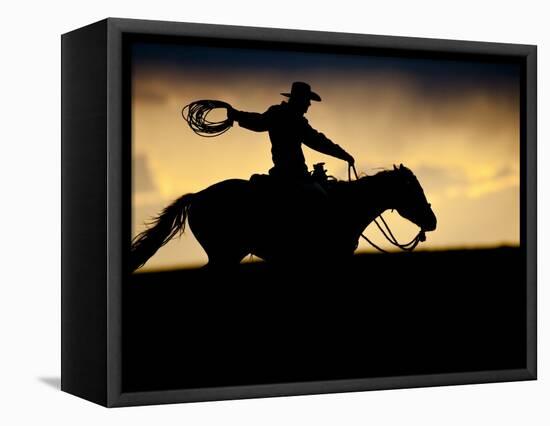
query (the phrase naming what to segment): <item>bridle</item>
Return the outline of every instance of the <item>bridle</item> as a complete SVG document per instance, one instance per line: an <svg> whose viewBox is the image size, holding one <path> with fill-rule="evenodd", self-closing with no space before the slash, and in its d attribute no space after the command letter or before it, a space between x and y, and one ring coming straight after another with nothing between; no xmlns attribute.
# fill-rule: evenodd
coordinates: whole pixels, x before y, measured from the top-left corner
<svg viewBox="0 0 550 426"><path fill-rule="evenodd" d="M395 236L393 234L389 226L381 214L373 220L376 225L388 242L394 246L404 251L413 251L420 242L424 242L426 240L425 231L421 228L417 235L409 242L404 244L399 243ZM352 164L348 164L348 181L352 182L352 170L356 181L359 179L355 166ZM374 243L361 232L360 236L376 249L384 253L389 253L388 251L383 249ZM384 227L381 226L377 219L380 219Z"/></svg>

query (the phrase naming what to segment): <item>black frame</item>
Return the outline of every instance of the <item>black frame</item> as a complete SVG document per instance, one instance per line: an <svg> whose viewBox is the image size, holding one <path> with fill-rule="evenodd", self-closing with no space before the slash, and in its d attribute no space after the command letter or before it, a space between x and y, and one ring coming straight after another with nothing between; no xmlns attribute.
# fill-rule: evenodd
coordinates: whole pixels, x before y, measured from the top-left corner
<svg viewBox="0 0 550 426"><path fill-rule="evenodd" d="M336 33L109 18L62 36L62 390L109 407L151 404L388 389L536 379L536 129L537 117L536 82L537 46L509 44ZM125 127L130 117L123 103L129 83L123 80L125 61L123 46L126 38L136 34L149 37L191 37L206 40L230 40L251 45L255 43L294 44L312 47L333 46L352 51L356 49L414 55L477 57L489 54L493 59L513 57L523 64L521 107L521 211L526 213L521 223L522 247L526 247L527 331L527 365L525 369L395 377L276 384L129 393L121 392L121 293L129 231L124 219L129 217L128 165L129 147L125 142ZM86 222L95 232L84 231L81 222Z"/></svg>

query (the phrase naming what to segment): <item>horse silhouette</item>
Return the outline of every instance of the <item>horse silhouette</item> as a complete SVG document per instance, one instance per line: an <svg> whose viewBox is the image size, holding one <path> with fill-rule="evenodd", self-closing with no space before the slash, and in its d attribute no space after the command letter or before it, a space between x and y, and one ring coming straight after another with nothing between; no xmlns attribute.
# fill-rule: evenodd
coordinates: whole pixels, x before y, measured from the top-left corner
<svg viewBox="0 0 550 426"><path fill-rule="evenodd" d="M269 262L299 264L330 262L351 257L365 228L385 210L394 209L403 217L420 227L422 231L433 231L436 227L436 218L420 184L410 169L401 166L352 181L332 181L326 188L329 201L328 206L318 202L324 198L317 198L298 186L261 185L247 180L231 179L217 183L199 192L183 195L168 206L153 220L150 228L137 235L132 242L130 261L132 270L139 269L160 248L177 235L184 232L187 219L191 230L208 256L208 267L226 267L239 264L244 257L251 254Z"/></svg>

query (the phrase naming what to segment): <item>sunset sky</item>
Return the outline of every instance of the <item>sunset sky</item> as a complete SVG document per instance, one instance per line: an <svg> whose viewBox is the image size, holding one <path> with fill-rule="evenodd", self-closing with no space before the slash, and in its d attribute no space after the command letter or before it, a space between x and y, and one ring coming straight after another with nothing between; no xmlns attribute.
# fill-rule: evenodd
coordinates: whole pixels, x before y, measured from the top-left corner
<svg viewBox="0 0 550 426"><path fill-rule="evenodd" d="M359 172L370 174L402 162L416 174L438 219L438 230L429 234L421 249L510 245L519 245L519 73L519 65L512 64L334 54L142 43L132 45L132 71L133 235L143 230L145 222L182 194L199 191L219 181L230 178L248 178L255 173L266 173L272 165L268 134L248 131L237 125L217 138L202 138L193 133L181 116L181 108L198 99L224 100L239 110L261 112L285 99L280 93L289 91L293 81L306 81L322 98L322 102L314 102L306 115L310 124L353 155ZM146 270L206 264L207 257L188 229L186 235L167 244L141 270ZM330 174L343 179L347 177L346 163L303 147L310 169L315 162L325 162ZM408 242L419 229L389 210L384 215L399 240ZM365 233L382 246L388 248L374 225ZM373 250L361 242L359 251Z"/></svg>

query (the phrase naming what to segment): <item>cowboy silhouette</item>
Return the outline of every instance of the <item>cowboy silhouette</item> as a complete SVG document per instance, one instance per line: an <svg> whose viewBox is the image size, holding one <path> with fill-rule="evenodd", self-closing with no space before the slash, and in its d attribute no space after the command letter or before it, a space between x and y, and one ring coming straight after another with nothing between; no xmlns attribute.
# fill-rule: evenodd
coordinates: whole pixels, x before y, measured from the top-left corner
<svg viewBox="0 0 550 426"><path fill-rule="evenodd" d="M309 84L302 82L293 82L290 93L280 93L289 98L288 102L284 101L277 105L270 106L264 113L246 112L237 110L229 105L227 113L228 119L237 122L241 127L258 132L268 131L272 147L271 152L274 166L269 170L269 174L274 177L291 181L309 180L309 175L301 145L303 143L307 146L319 152L341 159L353 166L354 158L338 145L334 143L323 134L312 128L304 116L311 104L311 100L319 102L321 98L318 94L312 91Z"/></svg>

